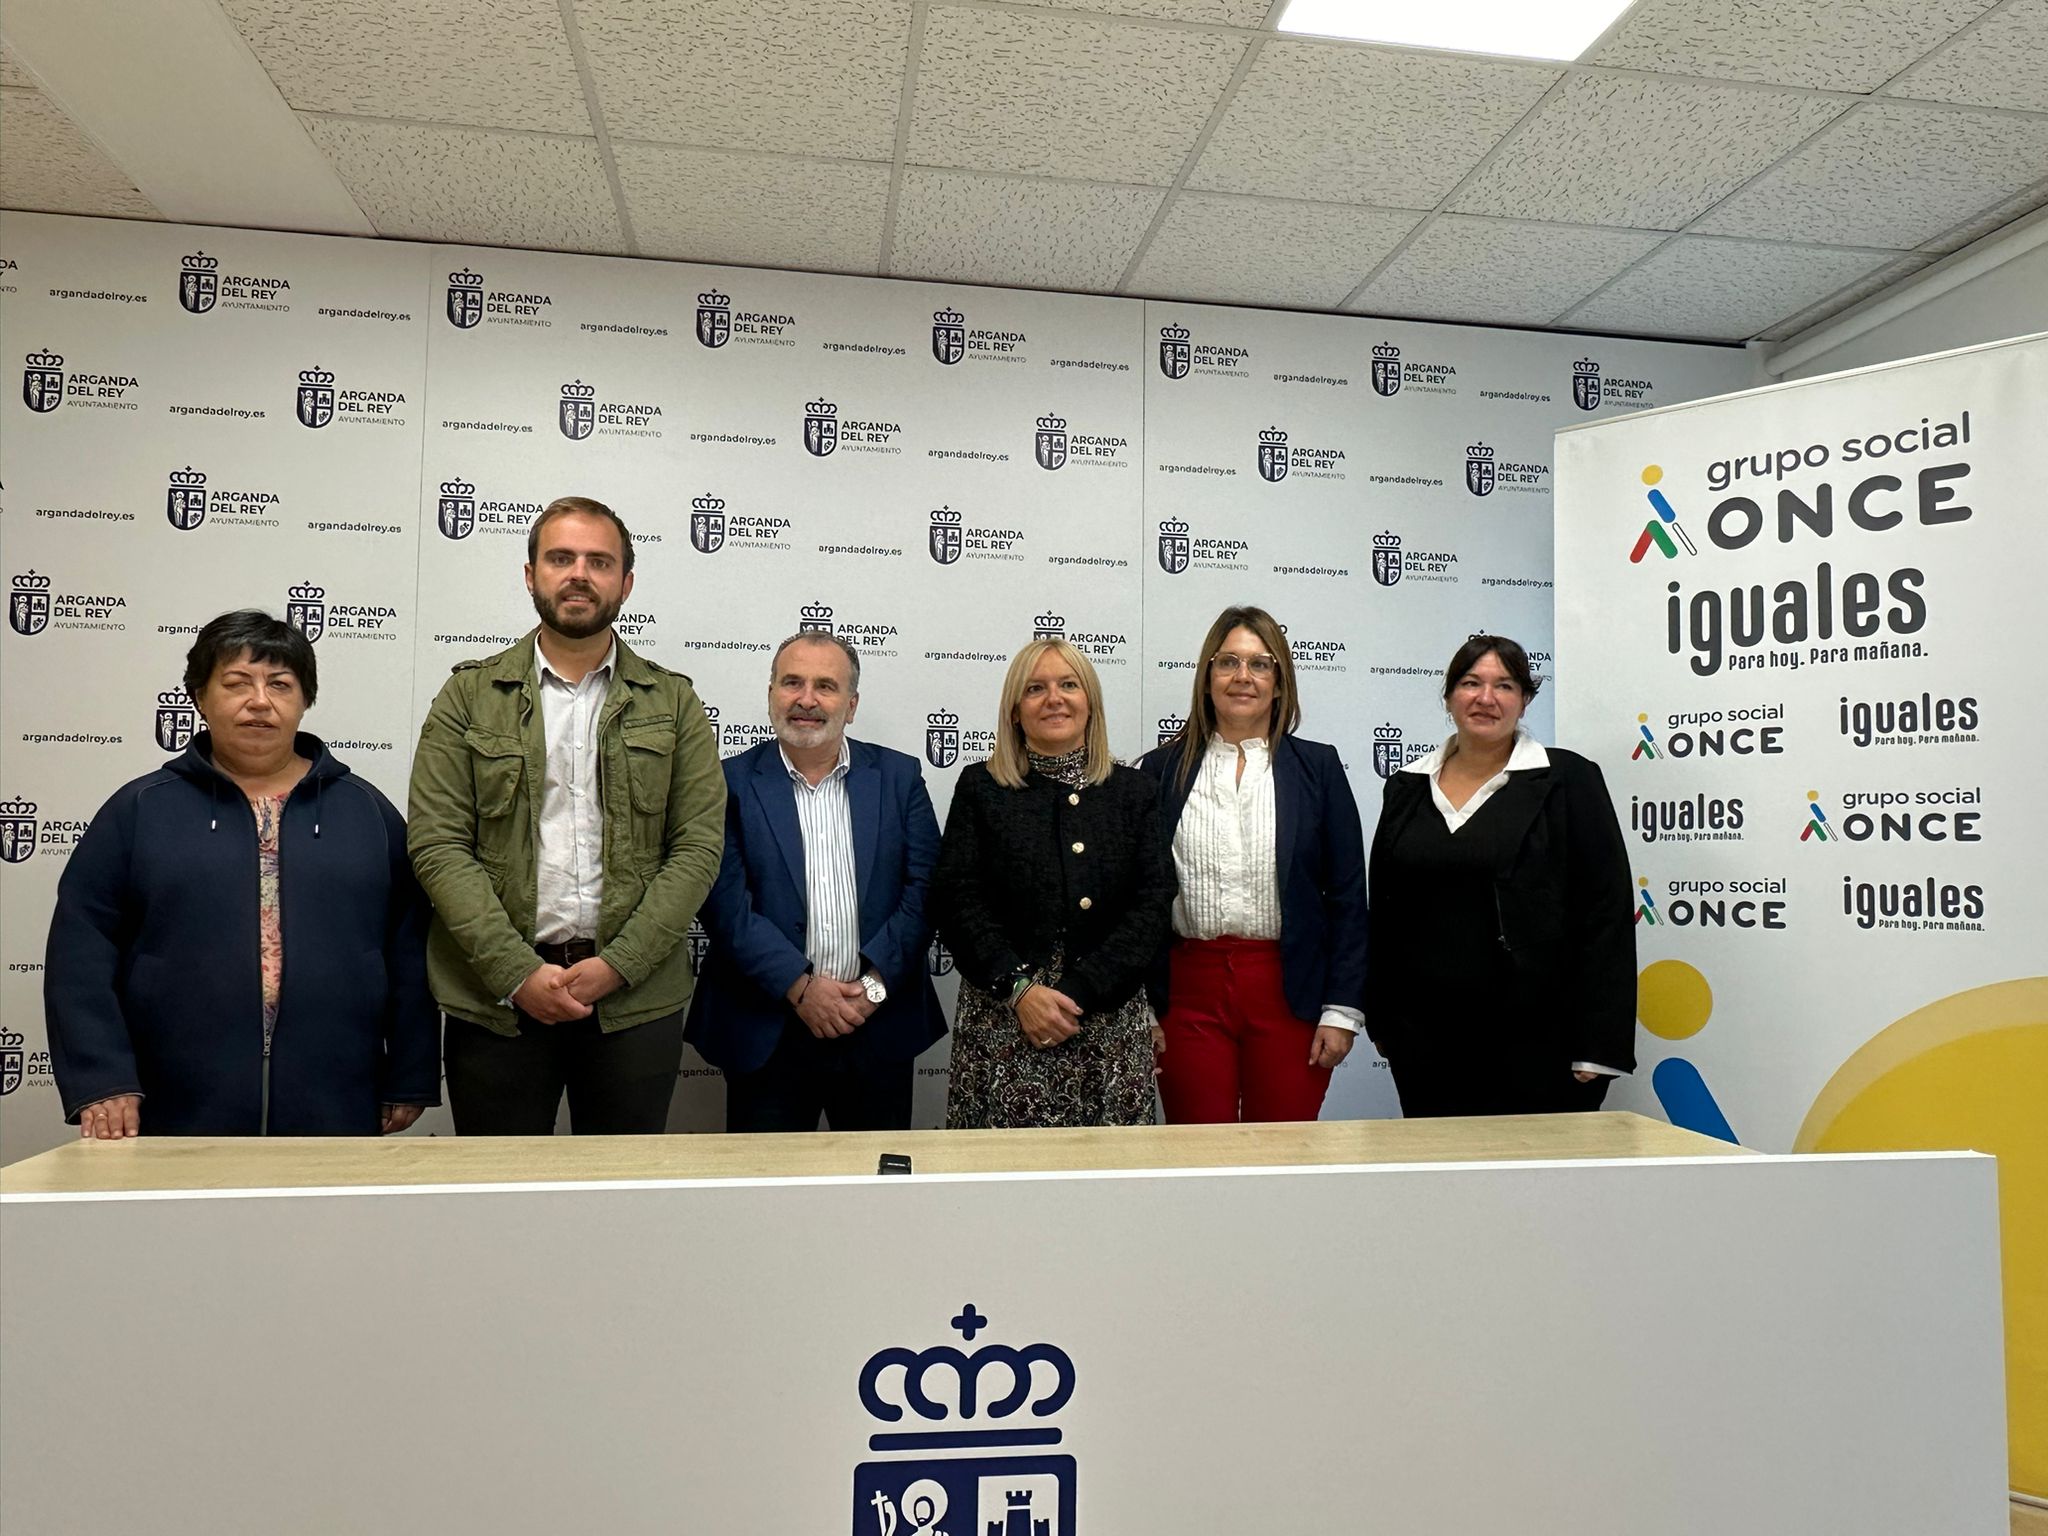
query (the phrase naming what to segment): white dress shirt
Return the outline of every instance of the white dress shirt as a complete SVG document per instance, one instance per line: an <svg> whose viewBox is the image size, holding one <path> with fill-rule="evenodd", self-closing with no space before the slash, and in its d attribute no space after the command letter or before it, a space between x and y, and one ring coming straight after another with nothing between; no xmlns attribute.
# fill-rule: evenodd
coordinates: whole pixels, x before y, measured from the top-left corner
<svg viewBox="0 0 2048 1536"><path fill-rule="evenodd" d="M603 809L598 780L598 725L615 664L617 647L615 639L602 663L573 684L554 671L536 644L535 655L546 748L546 766L541 795L537 857L536 942L552 944L597 939L598 911L603 892Z"/></svg>
<svg viewBox="0 0 2048 1536"><path fill-rule="evenodd" d="M1430 780L1432 799L1450 832L1455 834L1474 817L1489 799L1507 784L1511 773L1548 766L1548 753L1525 729L1518 726L1514 745L1504 768L1480 786L1462 806L1453 806L1441 788L1441 773L1457 740L1454 733L1442 747L1406 766L1402 771L1426 774ZM1592 1062L1574 1061L1571 1070L1592 1072L1608 1076L1628 1075L1619 1069Z"/></svg>
<svg viewBox="0 0 2048 1536"><path fill-rule="evenodd" d="M850 806L844 783L850 769L850 750L842 735L836 764L814 787L790 761L786 752L777 747L791 783L800 831L805 869L806 907L805 952L815 975L851 982L861 974L858 896Z"/></svg>
<svg viewBox="0 0 2048 1536"><path fill-rule="evenodd" d="M1282 917L1277 864L1277 822L1270 746L1263 738L1249 738L1237 746L1212 736L1175 831L1173 850L1180 889L1171 911L1175 933L1195 941L1229 937L1277 942L1281 935ZM1364 1022L1360 1010L1325 1003L1319 1023L1356 1034Z"/></svg>

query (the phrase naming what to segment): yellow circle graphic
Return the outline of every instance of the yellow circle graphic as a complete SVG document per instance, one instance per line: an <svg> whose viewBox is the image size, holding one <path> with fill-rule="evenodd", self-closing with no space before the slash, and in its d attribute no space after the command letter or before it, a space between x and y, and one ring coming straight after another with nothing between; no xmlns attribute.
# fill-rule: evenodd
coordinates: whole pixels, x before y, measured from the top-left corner
<svg viewBox="0 0 2048 1536"><path fill-rule="evenodd" d="M1705 1026L1712 1011L1712 989L1703 974L1687 962L1666 959L1652 963L1639 973L1637 1008L1639 1022L1654 1035L1667 1040L1682 1040L1698 1033Z"/></svg>
<svg viewBox="0 0 2048 1536"><path fill-rule="evenodd" d="M1641 477L1644 484L1651 486L1657 485L1663 477L1661 466L1653 464L1644 467Z"/></svg>

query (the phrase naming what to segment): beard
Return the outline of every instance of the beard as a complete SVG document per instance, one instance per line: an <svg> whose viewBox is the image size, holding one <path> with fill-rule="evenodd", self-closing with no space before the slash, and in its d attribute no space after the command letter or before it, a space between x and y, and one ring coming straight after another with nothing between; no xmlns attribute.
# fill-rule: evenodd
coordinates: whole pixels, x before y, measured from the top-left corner
<svg viewBox="0 0 2048 1536"><path fill-rule="evenodd" d="M576 594L587 597L591 604L583 617L570 617L564 614L560 606L561 593L552 599L536 589L531 594L536 613L549 628L569 639L585 639L600 633L611 625L620 611L622 600L614 600L608 604L598 600L595 592L580 588Z"/></svg>
<svg viewBox="0 0 2048 1536"><path fill-rule="evenodd" d="M841 727L839 722L829 719L818 721L793 720L779 715L773 721L776 736L784 746L805 749L820 746L833 739Z"/></svg>

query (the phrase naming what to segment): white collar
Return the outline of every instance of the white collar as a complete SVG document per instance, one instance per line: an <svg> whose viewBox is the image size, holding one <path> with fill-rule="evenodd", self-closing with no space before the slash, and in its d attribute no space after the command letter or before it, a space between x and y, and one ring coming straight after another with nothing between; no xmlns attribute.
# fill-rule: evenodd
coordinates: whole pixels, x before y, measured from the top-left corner
<svg viewBox="0 0 2048 1536"><path fill-rule="evenodd" d="M850 771L850 750L847 737L842 733L839 743L839 749L834 768L824 777L828 778L835 774L842 774ZM777 738L777 750L786 771L794 779L801 779L808 785L808 780L792 763L783 744Z"/></svg>
<svg viewBox="0 0 2048 1536"><path fill-rule="evenodd" d="M1228 753L1234 755L1241 746L1249 756L1252 752L1266 752L1270 750L1268 742L1262 737L1253 737L1237 744L1229 743L1219 736L1212 734L1209 740L1208 749L1211 754Z"/></svg>
<svg viewBox="0 0 2048 1536"><path fill-rule="evenodd" d="M542 682L550 678L566 686L574 687L580 684L572 684L550 665L536 640L535 649L536 675ZM603 660L585 676L608 674L615 664L618 648L615 635Z"/></svg>
<svg viewBox="0 0 2048 1536"><path fill-rule="evenodd" d="M1548 766L1548 756L1544 747L1523 726L1517 725L1514 747L1502 772L1511 773ZM1425 756L1406 765L1402 771L1423 773L1433 778L1439 774L1456 739L1455 732L1445 743Z"/></svg>

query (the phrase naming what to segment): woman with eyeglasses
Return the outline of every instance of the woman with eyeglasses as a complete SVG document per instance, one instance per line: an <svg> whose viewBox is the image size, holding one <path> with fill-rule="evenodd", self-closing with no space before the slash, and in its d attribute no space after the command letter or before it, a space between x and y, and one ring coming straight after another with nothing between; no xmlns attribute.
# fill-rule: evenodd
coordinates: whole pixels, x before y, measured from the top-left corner
<svg viewBox="0 0 2048 1536"><path fill-rule="evenodd" d="M1364 1017L1367 929L1366 868L1359 812L1336 749L1297 736L1300 711L1290 647L1280 624L1259 607L1230 607L1217 616L1199 650L1188 717L1179 734L1140 763L1161 782L1162 826L1180 883L1172 914L1174 938L1150 984L1163 1035L1159 1082L1166 1119L1176 1123L1313 1120L1319 1113L1332 1071L1349 1053Z"/></svg>
<svg viewBox="0 0 2048 1536"><path fill-rule="evenodd" d="M1443 699L1455 731L1444 746L1388 777L1371 859L1374 954L1367 1013L1371 1037L1389 1063L1406 1117L1597 1110L1613 1075L1633 1070L1636 979L1633 890L1625 844L1600 769L1584 756L1538 743L1520 722L1540 685L1521 646L1505 636L1475 635L1458 648L1444 674Z"/></svg>

